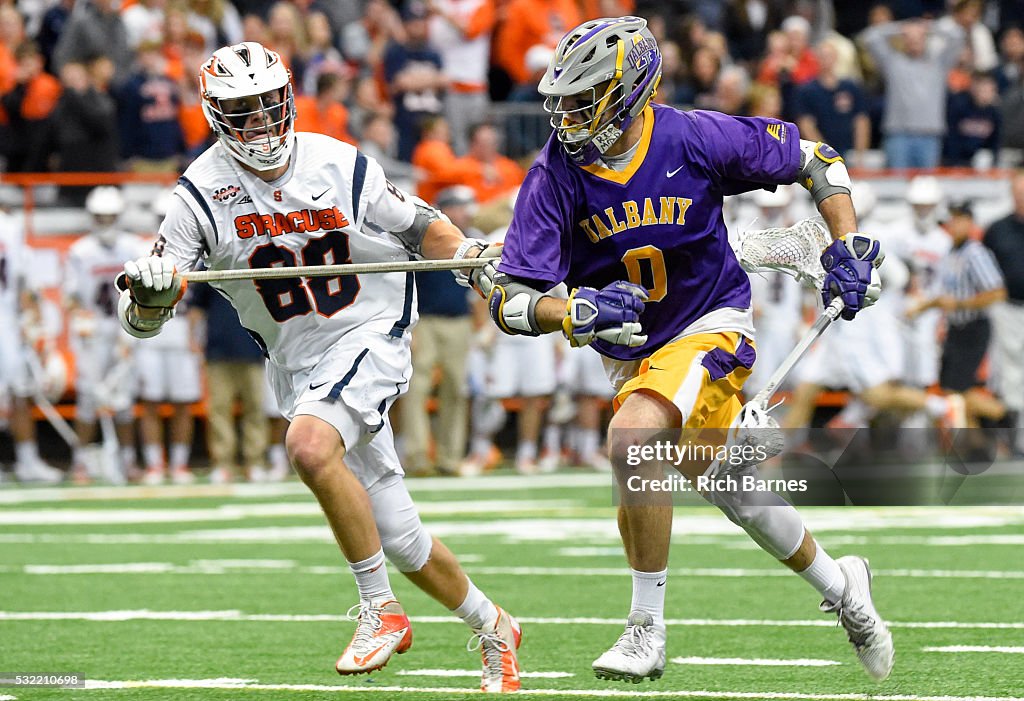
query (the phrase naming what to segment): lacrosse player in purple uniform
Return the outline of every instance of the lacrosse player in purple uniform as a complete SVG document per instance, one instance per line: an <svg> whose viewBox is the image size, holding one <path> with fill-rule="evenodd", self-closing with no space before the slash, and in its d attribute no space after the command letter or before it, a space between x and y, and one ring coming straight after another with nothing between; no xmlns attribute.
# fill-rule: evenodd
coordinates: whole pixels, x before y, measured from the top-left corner
<svg viewBox="0 0 1024 701"><path fill-rule="evenodd" d="M827 144L802 141L795 125L774 119L734 117L715 112L683 111L651 103L661 75L661 56L655 39L640 17L589 20L563 36L539 85L555 131L532 166L521 189L499 262L472 276L488 300L493 321L506 333L532 335L562 331L575 347L590 344L604 356L607 373L615 388L613 429L726 429L741 411L739 393L755 359L750 284L728 242L722 211L723 196L800 181L808 189L835 240L822 253L824 303L841 296L846 320L875 300L880 290L876 268L882 257L878 242L857 231L848 173L839 155ZM868 563L860 557L831 558L813 539L795 510L776 495L754 507L732 492L704 495L772 555L809 582L823 597L822 611L836 612L870 677L885 679L894 660L890 632L872 604ZM619 506L619 528L633 576L633 598L624 634L592 664L598 678L635 681L660 678L664 670L666 637L663 610L672 517L671 506ZM611 431L612 460L621 466L628 445ZM547 293L562 281L572 290L568 300ZM706 465L681 469L692 479L705 472Z"/></svg>

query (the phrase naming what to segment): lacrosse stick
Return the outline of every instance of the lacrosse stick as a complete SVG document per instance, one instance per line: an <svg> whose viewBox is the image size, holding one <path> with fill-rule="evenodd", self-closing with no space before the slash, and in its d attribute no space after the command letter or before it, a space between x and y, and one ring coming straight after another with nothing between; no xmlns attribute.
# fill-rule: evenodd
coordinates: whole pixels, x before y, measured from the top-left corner
<svg viewBox="0 0 1024 701"><path fill-rule="evenodd" d="M40 360L34 348L29 344L25 344L25 355L29 370L33 380L32 398L35 403L47 421L70 448L75 449L79 448L79 440L75 431L59 413L42 390L45 382L45 373Z"/></svg>
<svg viewBox="0 0 1024 701"><path fill-rule="evenodd" d="M805 287L820 289L826 275L820 261L821 253L832 241L821 218L802 220L791 227L745 232L740 239L739 259L743 268L750 273L777 271L792 276ZM754 443L765 448L768 458L778 455L784 447L784 437L777 421L768 412L771 398L796 364L841 312L845 303L838 296L819 316L793 349L770 377L765 387L750 401L745 404L730 429L730 439L738 443Z"/></svg>
<svg viewBox="0 0 1024 701"><path fill-rule="evenodd" d="M481 268L495 262L495 258L449 260L400 261L376 263L325 265L226 270L206 270L185 273L182 277L190 283L199 282L203 283L236 280L258 280L303 277L330 277L345 275L403 272L419 272Z"/></svg>

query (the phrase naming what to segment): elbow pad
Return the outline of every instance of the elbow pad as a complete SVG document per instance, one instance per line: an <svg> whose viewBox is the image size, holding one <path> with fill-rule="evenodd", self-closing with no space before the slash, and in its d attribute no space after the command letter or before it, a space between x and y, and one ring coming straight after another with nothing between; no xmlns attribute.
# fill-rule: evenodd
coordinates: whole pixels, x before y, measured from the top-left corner
<svg viewBox="0 0 1024 701"><path fill-rule="evenodd" d="M540 336L542 332L536 320L535 312L538 302L548 295L515 280L506 274L497 272L492 279L493 285L489 291L487 299L490 316L501 331L510 335Z"/></svg>
<svg viewBox="0 0 1024 701"><path fill-rule="evenodd" d="M129 334L137 338L150 338L159 334L163 324L173 316L173 309L168 308L161 310L160 316L156 319L141 319L138 315L138 307L132 299L129 290L122 290L118 302L118 318L123 329Z"/></svg>
<svg viewBox="0 0 1024 701"><path fill-rule="evenodd" d="M443 215L436 209L418 198L414 198L413 203L416 210L413 222L407 230L392 233L412 255L420 255L423 239L429 226L434 222L442 219Z"/></svg>
<svg viewBox="0 0 1024 701"><path fill-rule="evenodd" d="M844 193L850 195L852 187L850 177L842 157L830 146L822 142L813 142L801 139L800 143L801 159L798 180L812 195L816 205L834 194Z"/></svg>

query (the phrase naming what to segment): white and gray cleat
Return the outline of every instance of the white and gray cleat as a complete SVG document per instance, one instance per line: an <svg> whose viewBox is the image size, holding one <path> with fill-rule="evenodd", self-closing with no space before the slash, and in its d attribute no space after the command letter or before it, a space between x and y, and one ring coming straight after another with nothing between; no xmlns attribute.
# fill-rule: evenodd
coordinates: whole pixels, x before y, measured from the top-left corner
<svg viewBox="0 0 1024 701"><path fill-rule="evenodd" d="M835 603L821 602L820 609L824 612L836 612L840 624L844 627L859 659L868 675L880 682L891 674L894 662L894 648L891 633L874 606L871 595L871 573L868 561L860 556L847 556L836 559L844 575L846 580L846 587L841 600Z"/></svg>
<svg viewBox="0 0 1024 701"><path fill-rule="evenodd" d="M646 677L654 681L663 675L666 662L665 648L666 644L665 630L654 627L653 618L649 613L634 610L630 615L623 633L612 647L593 662L592 667L597 678L607 680L641 683Z"/></svg>

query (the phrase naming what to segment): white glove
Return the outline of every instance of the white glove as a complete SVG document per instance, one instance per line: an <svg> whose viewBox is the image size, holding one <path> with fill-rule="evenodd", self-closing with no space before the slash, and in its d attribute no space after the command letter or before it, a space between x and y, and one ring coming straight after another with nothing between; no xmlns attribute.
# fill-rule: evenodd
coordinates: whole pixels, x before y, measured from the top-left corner
<svg viewBox="0 0 1024 701"><path fill-rule="evenodd" d="M188 284L177 274L172 261L156 256L148 256L124 263L124 273L127 278L127 287L130 291L133 301L143 307L160 307L171 308L179 301Z"/></svg>

